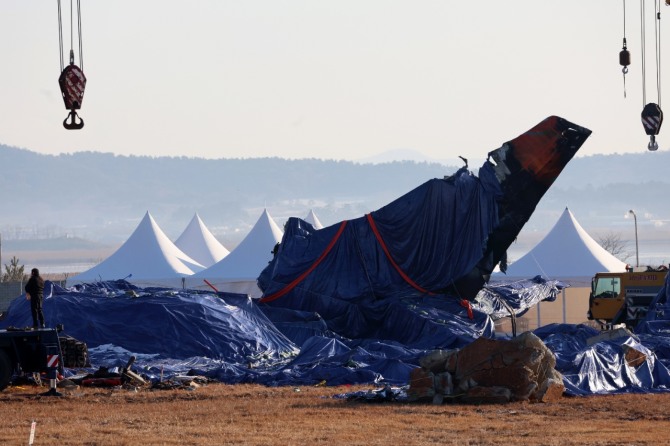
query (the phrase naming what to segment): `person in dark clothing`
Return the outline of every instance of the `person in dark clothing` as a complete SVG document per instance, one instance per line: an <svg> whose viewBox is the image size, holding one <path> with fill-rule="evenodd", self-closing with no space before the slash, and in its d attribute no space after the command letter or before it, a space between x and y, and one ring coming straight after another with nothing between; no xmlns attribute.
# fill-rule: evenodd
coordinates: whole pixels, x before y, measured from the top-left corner
<svg viewBox="0 0 670 446"><path fill-rule="evenodd" d="M42 304L43 306L43 299L44 281L40 275L38 268L33 268L31 271L31 276L26 285L25 284L26 297L30 302L34 329L41 328L45 328L44 318Z"/></svg>

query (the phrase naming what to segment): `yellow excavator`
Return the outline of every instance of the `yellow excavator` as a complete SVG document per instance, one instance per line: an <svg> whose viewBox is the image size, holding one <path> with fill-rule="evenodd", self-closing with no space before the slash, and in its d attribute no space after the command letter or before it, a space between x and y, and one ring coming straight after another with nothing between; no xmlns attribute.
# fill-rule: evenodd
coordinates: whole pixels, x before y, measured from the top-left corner
<svg viewBox="0 0 670 446"><path fill-rule="evenodd" d="M651 267L640 267L628 268L626 272L608 272L598 273L593 277L589 301L588 319L598 321L603 329L607 329L619 324L624 324L629 328L634 328L638 322L645 318L650 304L664 285L668 269L666 265L655 268Z"/></svg>

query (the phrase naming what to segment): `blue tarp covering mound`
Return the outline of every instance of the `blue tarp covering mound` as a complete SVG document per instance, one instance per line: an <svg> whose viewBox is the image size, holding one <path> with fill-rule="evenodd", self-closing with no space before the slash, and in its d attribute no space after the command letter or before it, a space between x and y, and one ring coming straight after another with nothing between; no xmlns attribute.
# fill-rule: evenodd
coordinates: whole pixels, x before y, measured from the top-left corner
<svg viewBox="0 0 670 446"><path fill-rule="evenodd" d="M670 391L670 372L653 350L633 336L600 341L589 346L587 340L601 333L597 330L581 325L556 324L543 327L534 331L555 355L557 360L556 369L563 374L567 393L575 395L618 393ZM645 355L645 359L638 362L626 360L626 348L631 348Z"/></svg>
<svg viewBox="0 0 670 446"><path fill-rule="evenodd" d="M329 385L374 383L407 384L410 372L428 352L436 348L460 348L482 335L492 336L492 318L478 310L476 320L469 319L464 308L455 300L428 296L420 303L399 299L378 322L388 327L379 329L378 333L392 332L391 326L406 334L395 339L349 339L325 329L325 323L317 314L260 305L244 296L224 293L215 294L184 290L138 289L124 282L95 284L68 290L48 286L49 296L45 300L45 314L49 325L65 324L65 333L88 343L93 367L122 367L131 355L137 356L136 369L153 379L191 372L208 376L226 383L260 383L270 385L309 385L325 382ZM604 393L665 391L670 388L670 374L665 364L670 358L668 347L670 338L661 334L638 334L639 338L621 338L588 346L586 341L600 332L585 326L554 324L534 331L557 356L557 370L564 375L567 392L574 395ZM538 299L553 298L558 288L548 287L548 292L520 293L520 283L509 286L497 285L495 300L504 299L509 307L521 312ZM14 300L0 327L23 327L31 324L30 310L25 296ZM628 364L625 359L626 345L648 356L642 364ZM551 283L536 278L525 283L528 288L544 289ZM283 332L293 334L291 341Z"/></svg>
<svg viewBox="0 0 670 446"><path fill-rule="evenodd" d="M65 328L64 334L83 340L92 348L104 345L111 345L134 353L181 360L196 356L233 363L248 363L250 359L260 357L270 360L279 360L297 352L297 348L278 330L246 295L187 292L171 289L141 290L125 284L102 283L100 287L90 286L69 291L47 284L48 294L44 301L44 310L47 323L52 326L63 324ZM32 325L29 302L23 298L17 298L11 304L1 326L27 327Z"/></svg>
<svg viewBox="0 0 670 446"><path fill-rule="evenodd" d="M92 366L121 367L132 354L137 357L136 365L151 376L178 374L193 371L227 382L256 382L270 384L305 384L325 381L332 385L339 383L365 383L383 381L398 384L407 383L410 368L416 367L431 335L435 346L439 343L446 346L463 345L485 332L491 335L492 323L485 314L478 314L477 321L458 323L459 318L451 318L447 310L457 308L448 304L441 309L421 308L399 302L382 317L378 317L378 333L389 332L388 321L394 321L405 328L406 341L420 347L412 348L391 340L348 339L326 329L324 321L316 314L289 309L269 308L267 316L257 304L246 296L224 293L207 293L184 290L162 289L139 289L121 281L86 285L66 290L48 283L44 306L47 323L51 326L63 323L66 334L88 343ZM22 295L13 301L0 328L32 326L29 304ZM292 342L280 329L293 338Z"/></svg>
<svg viewBox="0 0 670 446"><path fill-rule="evenodd" d="M253 382L274 385L316 384L325 381L330 385L383 382L394 384L407 384L410 369L418 366L420 358L434 348L460 348L480 336L493 336L493 320L482 311L474 311L474 319L469 318L466 310L457 300L434 296L399 299L384 307L384 312L369 320L370 338L348 338L329 330L317 313L260 305L243 295L171 289L140 289L122 281L79 286L66 290L47 283L44 311L48 325L64 324L65 333L87 343L93 367L121 367L132 354L137 357L136 366L151 377L166 376L194 371L228 383ZM28 301L21 295L13 301L0 327L24 327L32 324Z"/></svg>

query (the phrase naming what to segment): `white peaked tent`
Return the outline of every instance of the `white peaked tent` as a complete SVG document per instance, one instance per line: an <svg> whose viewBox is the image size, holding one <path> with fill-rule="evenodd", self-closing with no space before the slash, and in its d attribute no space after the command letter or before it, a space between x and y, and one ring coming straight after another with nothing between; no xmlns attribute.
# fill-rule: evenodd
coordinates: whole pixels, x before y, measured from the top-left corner
<svg viewBox="0 0 670 446"><path fill-rule="evenodd" d="M190 276L196 271L204 270L204 267L180 250L162 231L148 211L133 233L117 251L99 264L69 279L67 285L105 280L125 279L133 284L145 287L149 286L182 287L182 278Z"/></svg>
<svg viewBox="0 0 670 446"><path fill-rule="evenodd" d="M272 252L276 244L282 240L283 232L265 209L256 223L249 233L229 255L210 267L193 275L187 282L189 288L207 288L206 280L216 287L217 291L223 291L247 294L253 297L260 297L262 293L255 282L262 270L266 267L273 256Z"/></svg>
<svg viewBox="0 0 670 446"><path fill-rule="evenodd" d="M205 225L197 213L196 213L184 231L175 242L176 246L193 259L202 265L206 268L214 264L222 259L229 254L229 250L224 247L215 237Z"/></svg>
<svg viewBox="0 0 670 446"><path fill-rule="evenodd" d="M321 229L324 227L312 209L311 209L305 219L303 220L309 223L316 229Z"/></svg>
<svg viewBox="0 0 670 446"><path fill-rule="evenodd" d="M549 233L528 253L510 265L507 270L507 278L528 278L541 275L550 279L559 279L576 286L588 286L592 277L598 272L621 272L625 271L626 264L612 255L598 244L581 226L567 207L563 213ZM493 276L494 280L504 279L505 275L498 273Z"/></svg>

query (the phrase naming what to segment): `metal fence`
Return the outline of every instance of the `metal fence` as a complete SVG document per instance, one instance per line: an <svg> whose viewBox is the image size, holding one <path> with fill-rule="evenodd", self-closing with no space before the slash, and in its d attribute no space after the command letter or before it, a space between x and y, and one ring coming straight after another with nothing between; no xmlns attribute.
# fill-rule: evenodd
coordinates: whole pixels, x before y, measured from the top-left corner
<svg viewBox="0 0 670 446"><path fill-rule="evenodd" d="M10 305L12 301L23 294L24 292L25 281L16 281L12 282L4 282L0 283L0 313L6 312ZM52 280L52 282L60 286L65 286L65 281Z"/></svg>
<svg viewBox="0 0 670 446"><path fill-rule="evenodd" d="M10 304L16 297L20 296L24 292L23 288L26 282L4 282L0 284L0 312L5 312L8 308Z"/></svg>

